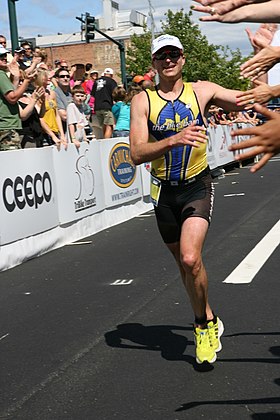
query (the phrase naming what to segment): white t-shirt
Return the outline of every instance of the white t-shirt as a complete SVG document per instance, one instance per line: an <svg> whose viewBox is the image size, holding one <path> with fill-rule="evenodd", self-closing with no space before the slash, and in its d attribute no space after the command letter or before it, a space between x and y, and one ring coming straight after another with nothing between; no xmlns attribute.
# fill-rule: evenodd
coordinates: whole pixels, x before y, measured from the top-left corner
<svg viewBox="0 0 280 420"><path fill-rule="evenodd" d="M271 85L271 86L280 84L280 63L278 63L272 67L268 72L268 84ZM275 32L273 39L270 45L273 46L280 46L280 30L279 30Z"/></svg>
<svg viewBox="0 0 280 420"><path fill-rule="evenodd" d="M87 118L80 108L79 109L75 103L70 103L67 107L66 109L67 113L67 137L69 142L71 142L71 138L69 130L69 124L75 124L75 136L78 141L82 142L84 139L85 128L88 124Z"/></svg>

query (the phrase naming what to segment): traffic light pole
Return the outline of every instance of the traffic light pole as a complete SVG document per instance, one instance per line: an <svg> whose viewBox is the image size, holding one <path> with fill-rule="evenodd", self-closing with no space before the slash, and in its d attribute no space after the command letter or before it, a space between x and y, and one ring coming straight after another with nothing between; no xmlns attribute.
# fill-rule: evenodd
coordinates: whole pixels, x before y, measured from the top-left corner
<svg viewBox="0 0 280 420"><path fill-rule="evenodd" d="M12 51L14 52L15 49L18 48L18 30L17 25L16 12L15 1L18 1L16 0L8 0L9 24L10 22L10 33L11 37Z"/></svg>
<svg viewBox="0 0 280 420"><path fill-rule="evenodd" d="M117 45L118 45L120 52L120 56L121 72L122 82L124 86L125 88L126 86L126 68L125 49L124 40L118 41L112 38L108 35L96 28L95 31L99 33L103 36L111 41Z"/></svg>
<svg viewBox="0 0 280 420"><path fill-rule="evenodd" d="M120 52L120 56L121 72L122 82L124 86L125 88L127 83L126 80L126 68L125 49L125 45L123 40L119 41L116 40L112 38L111 37L95 27L94 31L98 32L100 34L117 45L118 45ZM85 20L81 17L76 17L76 19L80 21L87 26ZM86 13L86 20L88 16L89 17L92 18L92 16L88 13ZM86 40L86 42L90 42L88 41Z"/></svg>

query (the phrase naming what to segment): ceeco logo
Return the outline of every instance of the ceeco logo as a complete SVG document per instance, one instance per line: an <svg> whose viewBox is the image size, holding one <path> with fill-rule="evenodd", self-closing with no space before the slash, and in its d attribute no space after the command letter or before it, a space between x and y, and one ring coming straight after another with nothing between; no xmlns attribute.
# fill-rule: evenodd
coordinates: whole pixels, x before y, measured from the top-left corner
<svg viewBox="0 0 280 420"><path fill-rule="evenodd" d="M130 186L134 182L136 174L136 167L132 161L131 158L129 145L125 143L117 143L112 149L109 158L109 162L110 174L113 180L116 185L122 188L126 188Z"/></svg>
<svg viewBox="0 0 280 420"><path fill-rule="evenodd" d="M42 175L38 173L35 174L34 179L31 175L27 175L23 180L20 176L16 177L14 181L10 178L6 178L3 184L3 188L2 192L4 204L6 208L9 212L13 212L17 206L22 211L27 204L30 207L35 207L35 209L45 201L50 202L52 195L52 185L50 176L48 172L46 172Z"/></svg>

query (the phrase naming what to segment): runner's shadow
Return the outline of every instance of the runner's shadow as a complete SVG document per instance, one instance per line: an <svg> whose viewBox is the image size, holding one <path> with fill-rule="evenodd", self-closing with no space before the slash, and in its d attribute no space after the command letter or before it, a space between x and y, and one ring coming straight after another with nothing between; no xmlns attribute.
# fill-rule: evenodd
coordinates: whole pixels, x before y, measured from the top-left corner
<svg viewBox="0 0 280 420"><path fill-rule="evenodd" d="M267 404L270 406L274 404L280 405L280 397L263 397L265 398L245 399L247 398L232 400L234 399L226 400L206 400L194 401L182 404L180 407L175 410L175 412L179 412L189 410L198 407L202 406L215 405L219 406L226 405L238 405L236 406L244 405L248 406L253 405ZM251 359L252 362L259 361L261 360L264 363L268 363L267 362L279 364L279 360L278 358L280 355L280 346L273 346L269 348L271 354L277 357L272 359ZM280 420L280 415L276 412L269 412L265 413L256 413L252 415L252 419L273 420ZM275 385L280 385L280 377L274 380ZM243 359L230 360L235 361L239 362L244 360ZM246 359L247 363L250 359Z"/></svg>
<svg viewBox="0 0 280 420"><path fill-rule="evenodd" d="M171 361L184 361L192 365L195 370L205 372L213 369L213 366L209 364L198 365L193 356L183 355L188 346L194 347L194 342L189 340L185 336L173 332L173 330L180 331L192 331L192 327L185 327L169 325L145 326L139 323L126 323L117 326L116 330L105 333L105 339L108 346L126 349L158 351L164 359Z"/></svg>

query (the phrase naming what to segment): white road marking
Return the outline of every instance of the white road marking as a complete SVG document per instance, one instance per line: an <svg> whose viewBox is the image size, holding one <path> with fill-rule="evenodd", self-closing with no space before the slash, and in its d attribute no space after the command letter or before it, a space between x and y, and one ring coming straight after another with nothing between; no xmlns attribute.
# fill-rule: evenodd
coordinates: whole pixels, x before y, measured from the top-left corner
<svg viewBox="0 0 280 420"><path fill-rule="evenodd" d="M223 196L226 197L230 197L239 196L243 196L246 194L244 193L236 193L234 194L227 194Z"/></svg>
<svg viewBox="0 0 280 420"><path fill-rule="evenodd" d="M7 337L8 335L9 337L9 333L6 334L1 337L0 336L0 341Z"/></svg>
<svg viewBox="0 0 280 420"><path fill-rule="evenodd" d="M135 218L139 218L150 217L154 215L153 213L149 214L144 214L135 216Z"/></svg>
<svg viewBox="0 0 280 420"><path fill-rule="evenodd" d="M117 280L110 284L110 285L117 286L129 285L130 284L133 282L133 279L119 279Z"/></svg>
<svg viewBox="0 0 280 420"><path fill-rule="evenodd" d="M78 242L74 242L66 244L67 245L79 245L90 244L93 242L91 241L82 241Z"/></svg>
<svg viewBox="0 0 280 420"><path fill-rule="evenodd" d="M239 175L239 173L237 172L233 173L235 172L228 172L230 173L225 173L225 176L230 176Z"/></svg>
<svg viewBox="0 0 280 420"><path fill-rule="evenodd" d="M273 227L253 249L235 269L223 282L226 283L242 284L246 283L250 283L261 268L270 256L280 243L280 219Z"/></svg>

